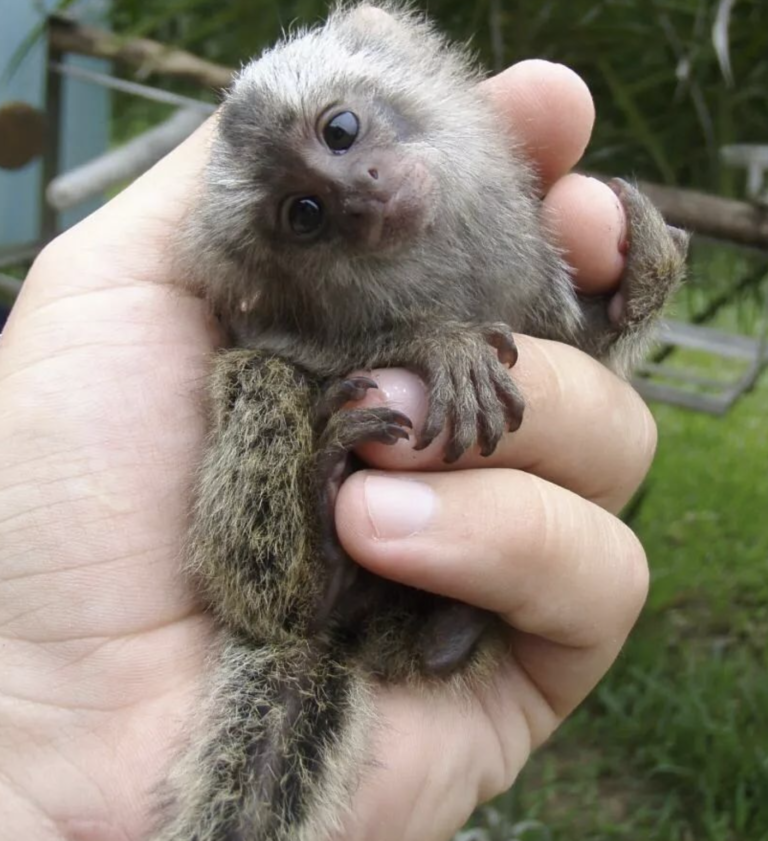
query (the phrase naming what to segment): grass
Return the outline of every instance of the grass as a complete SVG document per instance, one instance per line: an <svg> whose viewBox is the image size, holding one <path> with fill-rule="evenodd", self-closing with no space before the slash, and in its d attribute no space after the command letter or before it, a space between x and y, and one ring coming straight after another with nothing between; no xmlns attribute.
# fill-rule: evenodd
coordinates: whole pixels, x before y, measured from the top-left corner
<svg viewBox="0 0 768 841"><path fill-rule="evenodd" d="M662 405L652 406L660 432L659 451L648 481L648 492L632 522L646 548L652 569L652 589L645 613L613 671L555 739L535 757L512 793L500 805L515 820L530 819L542 822L531 841L642 839L650 841L761 841L768 838L768 371L755 388L723 419ZM733 327L756 323L756 296L720 312L716 326ZM697 287L687 293L689 304L702 294Z"/></svg>

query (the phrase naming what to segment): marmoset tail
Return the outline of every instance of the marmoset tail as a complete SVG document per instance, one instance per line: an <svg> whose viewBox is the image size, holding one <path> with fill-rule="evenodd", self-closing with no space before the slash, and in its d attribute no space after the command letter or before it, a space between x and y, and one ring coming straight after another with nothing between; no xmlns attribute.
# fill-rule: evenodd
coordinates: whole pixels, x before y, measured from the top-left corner
<svg viewBox="0 0 768 841"><path fill-rule="evenodd" d="M447 429L444 459L452 463L474 445L486 456L523 421L524 399L509 370L516 362L515 331L574 344L624 375L643 351L654 319L683 274L687 238L666 226L656 210L630 185L614 184L627 213L629 252L618 308L608 297L582 298L575 292L567 268L543 227L535 175L476 84L482 76L463 49L450 44L418 15L389 4L340 6L322 27L298 32L242 69L220 111L205 179L179 244L179 276L207 299L239 348L217 355L210 390L211 430L193 510L187 569L222 631L203 714L190 730L188 751L171 776L158 841L323 841L340 824L370 761L371 698L380 683L404 682L428 692L471 691L505 654L505 627L496 617L466 605L375 578L348 559L335 533L334 508L338 487L357 464L353 450L366 441L392 444L411 437L421 449ZM376 382L350 372L392 366L409 367L425 381L429 402L426 421L419 431L398 411L356 405Z"/></svg>

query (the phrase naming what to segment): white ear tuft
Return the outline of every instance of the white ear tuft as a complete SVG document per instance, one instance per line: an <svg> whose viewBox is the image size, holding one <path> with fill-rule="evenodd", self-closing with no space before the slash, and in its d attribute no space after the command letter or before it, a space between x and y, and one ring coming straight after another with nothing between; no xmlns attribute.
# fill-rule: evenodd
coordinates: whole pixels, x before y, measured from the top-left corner
<svg viewBox="0 0 768 841"><path fill-rule="evenodd" d="M398 27L398 22L394 16L380 7L365 4L356 7L350 14L349 18L356 25L372 34L385 34L394 30Z"/></svg>

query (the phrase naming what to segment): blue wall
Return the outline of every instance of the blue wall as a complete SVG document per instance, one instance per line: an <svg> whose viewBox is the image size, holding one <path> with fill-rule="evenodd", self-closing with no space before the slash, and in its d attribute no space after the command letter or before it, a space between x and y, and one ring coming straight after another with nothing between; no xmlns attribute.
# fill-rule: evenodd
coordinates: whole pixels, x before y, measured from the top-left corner
<svg viewBox="0 0 768 841"><path fill-rule="evenodd" d="M109 93L103 89L66 77L62 82L62 138L59 171L66 171L100 154L107 148L109 140ZM40 201L42 172L40 162L35 160L22 169L13 171L0 170L0 247L36 241L39 236ZM8 63L18 48L41 21L41 9L53 10L57 5L56 0L0 0L0 77L4 77ZM45 44L39 38L11 78L0 82L0 103L22 100L40 108L45 106ZM104 24L108 0L83 0L72 5L69 11L79 19ZM93 210L99 202L92 202L60 215L59 228L68 227ZM104 72L109 69L107 62L73 55L67 62Z"/></svg>

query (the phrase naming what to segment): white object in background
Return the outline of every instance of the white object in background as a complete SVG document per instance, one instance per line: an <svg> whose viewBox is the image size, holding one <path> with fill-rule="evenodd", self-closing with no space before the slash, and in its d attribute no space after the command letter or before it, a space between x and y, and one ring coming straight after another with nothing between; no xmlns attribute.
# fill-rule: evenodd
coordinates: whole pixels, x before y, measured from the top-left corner
<svg viewBox="0 0 768 841"><path fill-rule="evenodd" d="M136 137L122 146L57 177L49 183L46 193L47 202L57 210L62 211L79 205L91 198L102 194L112 188L141 175L179 144L204 122L206 114L197 109L185 109L179 110L166 121Z"/></svg>

